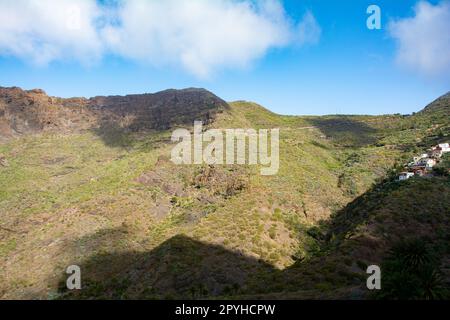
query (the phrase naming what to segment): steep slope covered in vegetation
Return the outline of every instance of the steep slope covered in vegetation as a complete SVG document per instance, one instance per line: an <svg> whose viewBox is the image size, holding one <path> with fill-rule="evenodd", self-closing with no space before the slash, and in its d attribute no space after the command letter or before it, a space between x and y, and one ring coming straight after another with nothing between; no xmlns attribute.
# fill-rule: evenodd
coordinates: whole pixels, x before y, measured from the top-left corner
<svg viewBox="0 0 450 320"><path fill-rule="evenodd" d="M414 180L399 184L391 182L390 177L414 155L436 143L449 140L449 119L432 108L414 115L294 117L277 115L255 104L241 101L223 105L219 98L216 105L205 103L205 110L186 106L185 117L174 125L192 126L193 119L203 119L211 128L280 128L280 170L276 176L260 176L258 168L247 166L176 166L169 161L171 147L169 126L153 126L150 131L116 122L104 127L101 122L75 130L40 130L31 135L15 133L0 145L0 154L7 165L0 165L0 298L117 298L284 297L302 298L367 297L364 265L383 262L389 249L414 233L439 256L439 270L445 273L448 250L445 246L449 217L448 178ZM63 289L66 266L76 264L82 266L84 290L74 294ZM140 111L131 123L147 123L148 115L141 122ZM101 98L95 98L100 109L108 108ZM111 98L119 107L121 98Z"/></svg>

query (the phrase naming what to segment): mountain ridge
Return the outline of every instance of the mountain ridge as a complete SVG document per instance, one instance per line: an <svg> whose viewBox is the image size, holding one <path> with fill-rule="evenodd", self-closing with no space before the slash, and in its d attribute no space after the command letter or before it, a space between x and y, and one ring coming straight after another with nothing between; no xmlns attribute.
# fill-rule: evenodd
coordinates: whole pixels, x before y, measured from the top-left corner
<svg viewBox="0 0 450 320"><path fill-rule="evenodd" d="M429 104L423 109L420 112L442 111L450 112L450 91L445 94L441 96Z"/></svg>
<svg viewBox="0 0 450 320"><path fill-rule="evenodd" d="M194 120L201 120L207 124L213 121L220 112L229 109L229 103L207 90L202 88L168 89L154 93L85 97L62 98L48 95L43 89L24 90L19 87L0 87L0 136L5 138L20 134L47 131L56 131L71 132L71 131L111 127L133 131L150 130L164 130L179 125L191 125ZM436 99L417 114L444 113L449 112L450 92ZM279 115L256 103L244 101L236 101L235 104L248 105L275 116L288 117L302 117L300 116ZM342 118L349 117L351 115L338 115ZM319 116L307 116L313 118Z"/></svg>
<svg viewBox="0 0 450 320"><path fill-rule="evenodd" d="M114 126L132 131L168 129L173 126L193 123L194 120L201 120L208 124L217 113L229 107L227 103L212 93L204 89L190 88L180 90L170 89L151 94L137 94L122 96L98 96L90 98L68 98L50 97L41 89L26 90L16 87L4 88L0 86L0 135L9 136L25 133L35 133L43 131L70 131L94 128L104 126Z"/></svg>

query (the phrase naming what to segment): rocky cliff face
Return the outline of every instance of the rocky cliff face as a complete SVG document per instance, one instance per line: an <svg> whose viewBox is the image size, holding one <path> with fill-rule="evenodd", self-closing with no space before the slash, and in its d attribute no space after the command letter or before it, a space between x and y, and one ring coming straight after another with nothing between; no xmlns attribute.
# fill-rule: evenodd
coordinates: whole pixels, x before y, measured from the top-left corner
<svg viewBox="0 0 450 320"><path fill-rule="evenodd" d="M0 136L8 137L20 134L27 134L45 131L54 131L67 132L95 128L106 123L115 125L132 131L169 129L174 126L191 124L196 120L201 120L207 123L215 117L216 113L228 107L227 103L207 90L201 89L168 90L152 94L144 94L121 96L96 97L88 99L82 98L74 98L66 99L48 96L43 90L36 89L26 91L16 87L8 88L0 87Z"/></svg>

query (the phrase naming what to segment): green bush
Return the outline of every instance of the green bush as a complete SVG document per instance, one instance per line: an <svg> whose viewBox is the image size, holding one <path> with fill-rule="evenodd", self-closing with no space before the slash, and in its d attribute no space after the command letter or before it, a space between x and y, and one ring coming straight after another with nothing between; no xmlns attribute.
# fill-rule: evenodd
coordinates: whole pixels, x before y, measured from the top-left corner
<svg viewBox="0 0 450 320"><path fill-rule="evenodd" d="M448 295L448 288L445 287L441 272L439 268L440 260L437 254L426 241L419 239L412 239L401 241L392 248L382 265L382 289L378 295L378 298L385 299L392 299L409 300L413 299L426 300L445 299Z"/></svg>

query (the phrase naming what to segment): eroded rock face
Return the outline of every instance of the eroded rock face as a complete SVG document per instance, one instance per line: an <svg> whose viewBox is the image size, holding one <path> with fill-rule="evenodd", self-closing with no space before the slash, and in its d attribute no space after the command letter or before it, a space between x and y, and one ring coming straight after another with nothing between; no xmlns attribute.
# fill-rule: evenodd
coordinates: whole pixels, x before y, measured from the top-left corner
<svg viewBox="0 0 450 320"><path fill-rule="evenodd" d="M27 134L45 131L56 131L67 132L95 128L105 124L117 126L131 131L152 130L165 130L177 125L193 124L196 119L208 123L215 117L216 113L228 107L227 103L207 90L201 89L168 90L152 94L139 94L135 95L86 98L74 98L66 99L48 96L43 90L37 89L26 91L16 87L8 88L0 87L0 136L7 137L19 134Z"/></svg>
<svg viewBox="0 0 450 320"><path fill-rule="evenodd" d="M25 91L16 87L11 88L0 88L0 135L7 136L11 136L19 134L28 134L51 130L66 131L77 129L83 129L91 127L95 121L95 115L88 108L88 100L84 99L79 99L76 106L69 107L64 104L74 99L61 99L48 96L44 91L36 89L35 90Z"/></svg>

